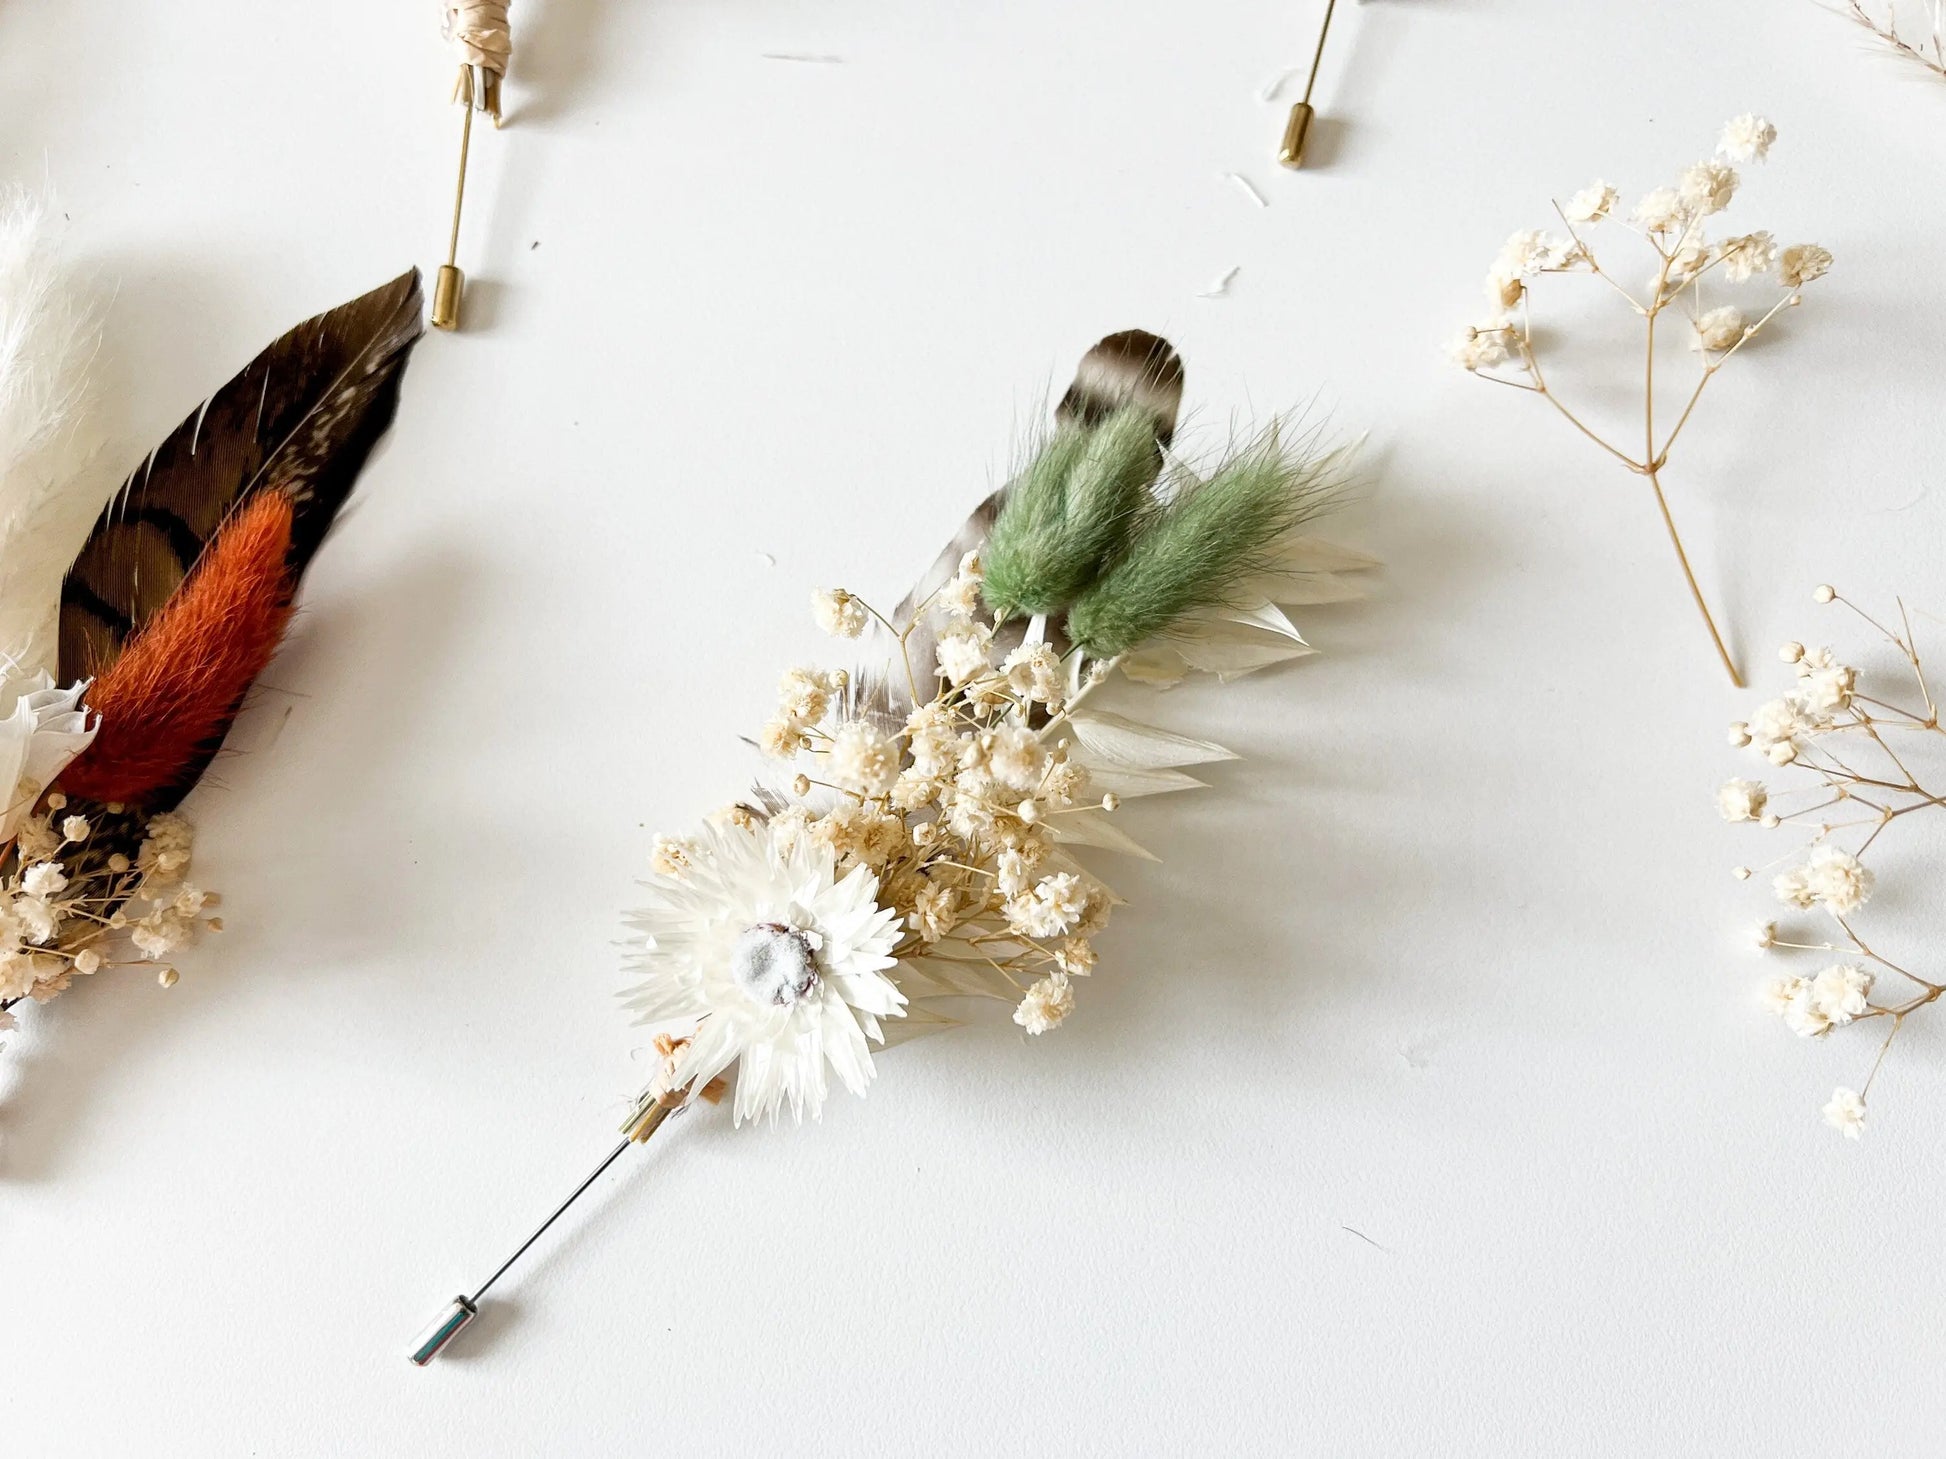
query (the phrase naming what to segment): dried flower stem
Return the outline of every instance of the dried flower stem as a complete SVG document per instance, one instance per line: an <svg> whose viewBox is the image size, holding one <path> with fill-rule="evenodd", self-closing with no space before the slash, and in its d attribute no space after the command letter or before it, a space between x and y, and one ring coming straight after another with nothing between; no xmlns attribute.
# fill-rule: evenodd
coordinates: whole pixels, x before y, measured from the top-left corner
<svg viewBox="0 0 1946 1459"><path fill-rule="evenodd" d="M1931 6L1932 16L1928 37L1916 44L1899 33L1896 3L1888 3L1882 18L1868 11L1860 0L1846 0L1846 15L1869 32L1894 53L1921 66L1938 78L1946 81L1946 24L1942 23L1940 6L1936 3Z"/></svg>

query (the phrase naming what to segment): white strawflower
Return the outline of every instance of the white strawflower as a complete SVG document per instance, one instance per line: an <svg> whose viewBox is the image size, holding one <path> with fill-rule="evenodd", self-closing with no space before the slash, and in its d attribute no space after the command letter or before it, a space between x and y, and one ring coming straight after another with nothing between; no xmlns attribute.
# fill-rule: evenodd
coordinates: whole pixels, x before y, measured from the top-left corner
<svg viewBox="0 0 1946 1459"><path fill-rule="evenodd" d="M1588 223L1606 219L1620 198L1617 189L1598 180L1572 196L1562 210L1569 222Z"/></svg>
<svg viewBox="0 0 1946 1459"><path fill-rule="evenodd" d="M1768 793L1763 783L1742 779L1731 779L1720 788L1717 795L1717 806L1724 819L1732 822L1756 820L1763 815Z"/></svg>
<svg viewBox="0 0 1946 1459"><path fill-rule="evenodd" d="M898 776L900 767L900 752L896 745L867 722L853 721L840 726L832 737L827 764L832 779L839 785L871 795L888 793Z"/></svg>
<svg viewBox="0 0 1946 1459"><path fill-rule="evenodd" d="M1666 187L1653 190L1639 200L1632 214L1632 221L1638 226L1650 232L1665 232L1684 224L1689 220L1683 200L1676 190Z"/></svg>
<svg viewBox="0 0 1946 1459"><path fill-rule="evenodd" d="M1724 210L1731 202L1739 183L1738 174L1728 165L1714 161L1705 161L1693 165L1683 173L1679 183L1679 194L1685 206L1697 214L1707 216Z"/></svg>
<svg viewBox="0 0 1946 1459"><path fill-rule="evenodd" d="M1764 162L1778 135L1775 126L1762 116L1746 113L1726 123L1718 145L1718 152L1733 162Z"/></svg>
<svg viewBox="0 0 1946 1459"><path fill-rule="evenodd" d="M1868 996L1874 981L1873 975L1862 967L1846 964L1826 968L1812 979L1809 986L1809 994L1819 1013L1831 1024L1843 1025L1866 1013L1870 1007Z"/></svg>
<svg viewBox="0 0 1946 1459"><path fill-rule="evenodd" d="M1784 287L1794 289L1824 276L1829 270L1834 260L1830 252L1817 244L1801 244L1784 249L1778 260L1779 280Z"/></svg>
<svg viewBox="0 0 1946 1459"><path fill-rule="evenodd" d="M817 589L812 596L813 615L821 630L835 637L858 638L869 623L869 615L863 604L844 589Z"/></svg>
<svg viewBox="0 0 1946 1459"><path fill-rule="evenodd" d="M629 919L639 938L632 962L642 980L628 1000L642 1023L681 1027L689 1039L670 1070L671 1088L688 1088L692 1101L711 1080L736 1063L735 1120L773 1115L787 1102L795 1117L818 1116L827 1091L826 1066L849 1091L862 1094L875 1073L867 1040L883 1042L880 1018L902 1015L905 998L886 975L901 935L897 911L876 905L878 878L861 866L838 879L832 853L800 837L785 851L764 829L706 826L697 839L701 849L687 881L659 879L649 885L653 902Z"/></svg>
<svg viewBox="0 0 1946 1459"><path fill-rule="evenodd" d="M1785 1017L1802 994L1807 991L1808 981L1799 975L1781 975L1767 980L1762 991L1763 1002L1768 1011Z"/></svg>
<svg viewBox="0 0 1946 1459"><path fill-rule="evenodd" d="M1752 934L1752 943L1758 950L1768 950L1774 948L1777 942L1777 924L1773 921L1758 924Z"/></svg>
<svg viewBox="0 0 1946 1459"><path fill-rule="evenodd" d="M1071 986L1064 974L1057 973L1041 979L1030 987L1013 1015L1014 1021L1032 1035L1038 1035L1057 1027L1073 1010L1074 998Z"/></svg>
<svg viewBox="0 0 1946 1459"><path fill-rule="evenodd" d="M1765 230L1727 239L1719 245L1718 252L1724 274L1730 281L1743 282L1758 274L1767 272L1776 264L1778 249L1772 235Z"/></svg>
<svg viewBox="0 0 1946 1459"><path fill-rule="evenodd" d="M1823 1110L1824 1119L1827 1124L1841 1131L1847 1138L1855 1140L1861 1138L1866 1112L1865 1102L1858 1092L1839 1086Z"/></svg>
<svg viewBox="0 0 1946 1459"><path fill-rule="evenodd" d="M0 847L17 836L44 790L93 740L95 732L79 702L87 683L57 689L48 673L22 674L0 654L0 786L8 791L0 805Z"/></svg>

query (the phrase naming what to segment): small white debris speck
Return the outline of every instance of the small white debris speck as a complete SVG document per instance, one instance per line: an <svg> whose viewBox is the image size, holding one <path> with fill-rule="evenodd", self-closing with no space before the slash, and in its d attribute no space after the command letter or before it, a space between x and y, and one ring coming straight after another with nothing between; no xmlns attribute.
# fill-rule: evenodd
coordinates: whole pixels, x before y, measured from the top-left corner
<svg viewBox="0 0 1946 1459"><path fill-rule="evenodd" d="M1231 283L1240 271L1240 266L1233 266L1224 272L1207 290L1199 291L1197 298L1212 298L1224 296L1227 292Z"/></svg>
<svg viewBox="0 0 1946 1459"><path fill-rule="evenodd" d="M1232 182L1240 191L1260 208L1268 208L1268 202L1253 184L1242 175L1234 172L1228 172L1222 176Z"/></svg>

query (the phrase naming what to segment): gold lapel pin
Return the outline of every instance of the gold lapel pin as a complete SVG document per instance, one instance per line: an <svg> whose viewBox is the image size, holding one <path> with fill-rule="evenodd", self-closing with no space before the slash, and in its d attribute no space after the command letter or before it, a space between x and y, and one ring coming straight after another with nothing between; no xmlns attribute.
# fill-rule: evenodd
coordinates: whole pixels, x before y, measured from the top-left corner
<svg viewBox="0 0 1946 1459"><path fill-rule="evenodd" d="M452 96L464 109L459 164L447 260L436 271L430 321L438 329L453 330L459 327L464 278L457 259L474 111L490 114L497 129L501 121L501 85L511 57L511 36L508 19L509 0L448 0L444 7L443 35L460 53L461 65Z"/></svg>

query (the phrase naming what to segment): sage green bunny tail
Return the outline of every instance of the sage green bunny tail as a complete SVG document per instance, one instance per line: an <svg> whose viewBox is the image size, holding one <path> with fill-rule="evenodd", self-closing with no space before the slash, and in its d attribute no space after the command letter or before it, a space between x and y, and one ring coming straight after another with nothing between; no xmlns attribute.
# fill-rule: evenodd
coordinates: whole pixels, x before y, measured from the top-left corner
<svg viewBox="0 0 1946 1459"><path fill-rule="evenodd" d="M1106 658L1123 654L1164 633L1187 613L1228 603L1246 582L1272 566L1277 541L1328 506L1343 486L1342 476L1312 450L1312 440L1287 448L1274 428L1202 483L1190 483L1163 507L1147 515L1128 550L1075 602L1067 618L1068 637L1093 657Z"/></svg>
<svg viewBox="0 0 1946 1459"><path fill-rule="evenodd" d="M1138 514L1151 499L1149 489L1162 464L1155 414L1147 409L1130 405L1114 411L1093 427L1061 426L1013 485L992 530L985 554L984 601L997 618L1058 611L1074 601L1121 548Z"/></svg>

